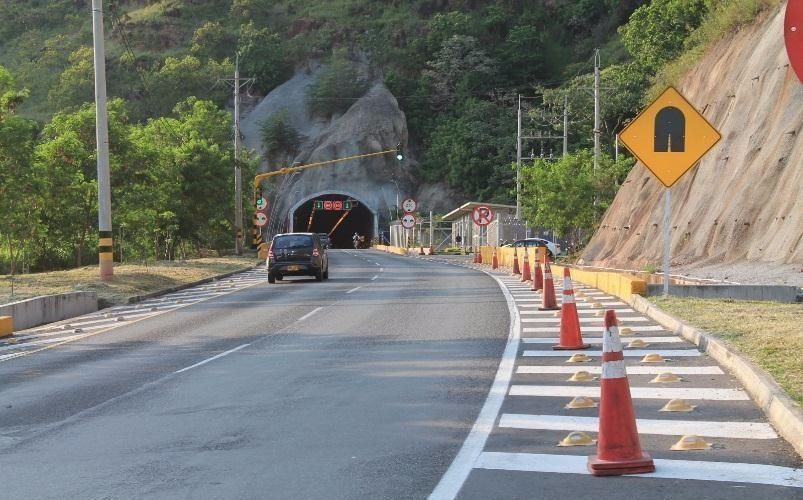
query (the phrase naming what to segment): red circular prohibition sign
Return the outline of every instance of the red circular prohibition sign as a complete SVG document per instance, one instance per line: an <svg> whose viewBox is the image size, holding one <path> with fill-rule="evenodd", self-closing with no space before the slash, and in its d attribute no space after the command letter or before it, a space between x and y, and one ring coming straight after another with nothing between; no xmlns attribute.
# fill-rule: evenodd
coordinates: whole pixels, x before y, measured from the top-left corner
<svg viewBox="0 0 803 500"><path fill-rule="evenodd" d="M803 82L803 0L789 0L787 4L784 26L784 38L788 56L792 67L799 79Z"/></svg>

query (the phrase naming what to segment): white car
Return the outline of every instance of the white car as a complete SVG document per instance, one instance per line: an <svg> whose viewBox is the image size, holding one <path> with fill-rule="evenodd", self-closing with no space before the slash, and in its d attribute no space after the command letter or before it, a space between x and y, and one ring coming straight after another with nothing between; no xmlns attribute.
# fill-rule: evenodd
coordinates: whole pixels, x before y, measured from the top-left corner
<svg viewBox="0 0 803 500"><path fill-rule="evenodd" d="M561 249L559 245L551 241L541 238L527 238L514 241L512 246L519 247L546 247L549 257L552 258L561 254Z"/></svg>

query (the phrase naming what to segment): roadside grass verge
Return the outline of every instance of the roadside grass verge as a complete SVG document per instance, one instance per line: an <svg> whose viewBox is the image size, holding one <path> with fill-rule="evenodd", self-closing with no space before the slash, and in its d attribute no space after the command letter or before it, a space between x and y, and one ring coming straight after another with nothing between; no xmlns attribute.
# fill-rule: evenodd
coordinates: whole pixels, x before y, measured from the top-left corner
<svg viewBox="0 0 803 500"><path fill-rule="evenodd" d="M115 264L113 278L108 281L100 281L98 267L94 265L68 270L18 275L14 275L14 298L11 297L11 281L9 275L0 275L0 304L38 296L76 291L95 291L98 295L98 299L108 304L124 304L130 297L158 291L189 283L221 274L249 268L257 262L256 256L229 256L218 258L205 258L182 261L161 261L145 263Z"/></svg>
<svg viewBox="0 0 803 500"><path fill-rule="evenodd" d="M655 81L647 96L647 103L655 98L669 85L677 85L683 76L696 67L707 51L715 44L730 34L736 32L741 28L754 22L761 13L778 6L783 0L717 0L703 22L690 36L686 43L686 50L677 58L666 65L656 76Z"/></svg>
<svg viewBox="0 0 803 500"><path fill-rule="evenodd" d="M803 304L756 301L744 301L724 299L710 299L649 297L649 300L661 309L692 326L712 334L719 338L769 373L797 404L803 404L803 367L800 354L803 350Z"/></svg>

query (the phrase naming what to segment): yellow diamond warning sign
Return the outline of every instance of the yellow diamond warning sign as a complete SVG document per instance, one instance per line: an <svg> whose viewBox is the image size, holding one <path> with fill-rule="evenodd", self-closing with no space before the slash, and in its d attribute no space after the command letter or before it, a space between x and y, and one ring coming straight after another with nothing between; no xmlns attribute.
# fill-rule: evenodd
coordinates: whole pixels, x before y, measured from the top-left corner
<svg viewBox="0 0 803 500"><path fill-rule="evenodd" d="M621 133L619 137L622 143L667 187L671 187L678 179L701 159L722 137L719 133L676 89L669 87L659 97L643 110Z"/></svg>

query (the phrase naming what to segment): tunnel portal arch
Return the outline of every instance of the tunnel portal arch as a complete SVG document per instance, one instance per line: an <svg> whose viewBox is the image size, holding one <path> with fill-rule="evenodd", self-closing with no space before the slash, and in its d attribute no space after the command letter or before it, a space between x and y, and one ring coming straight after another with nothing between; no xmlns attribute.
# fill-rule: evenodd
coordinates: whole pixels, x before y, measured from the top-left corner
<svg viewBox="0 0 803 500"><path fill-rule="evenodd" d="M290 232L296 231L329 232L343 214L343 212L333 211L318 211L311 217L315 200L321 199L345 201L349 199L356 201L356 205L341 223L332 237L333 246L337 248L345 248L351 245L351 238L354 232L360 233L369 241L378 235L379 223L379 215L377 210L362 201L361 197L352 192L341 190L325 190L304 196L290 207L288 214L288 228ZM307 221L311 221L313 225L309 225Z"/></svg>

